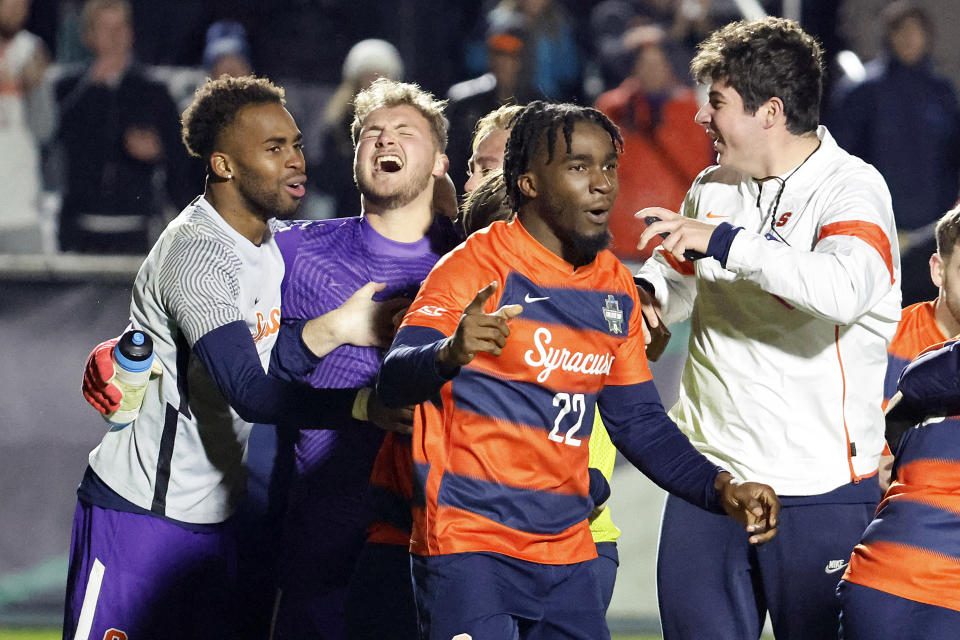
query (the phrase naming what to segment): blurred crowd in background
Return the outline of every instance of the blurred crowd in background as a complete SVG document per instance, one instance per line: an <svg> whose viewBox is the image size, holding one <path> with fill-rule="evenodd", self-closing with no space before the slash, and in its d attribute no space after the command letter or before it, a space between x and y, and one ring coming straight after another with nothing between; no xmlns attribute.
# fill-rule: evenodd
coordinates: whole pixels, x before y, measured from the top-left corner
<svg viewBox="0 0 960 640"><path fill-rule="evenodd" d="M714 28L757 11L796 18L825 45L829 73L822 118L843 147L878 167L892 191L904 266L904 304L936 295L925 270L933 245L933 224L957 199L960 168L960 120L955 90L960 84L960 59L954 36L960 29L960 4L952 0L760 0L494 0L469 2L441 0L234 0L230 2L191 0L0 0L0 253L144 254L166 222L203 189L204 169L188 158L179 140L179 113L206 76L255 74L268 76L286 88L288 107L304 132L310 192L300 214L309 219L360 214L352 173L352 146L348 129L353 94L379 76L407 80L449 99L451 177L462 188L476 120L500 105L540 98L597 105L621 127L626 143L620 171L621 193L612 223L615 253L626 259L639 259L631 213L645 206L678 207L693 178L714 160L710 141L693 119L700 101L686 68L698 42Z"/></svg>

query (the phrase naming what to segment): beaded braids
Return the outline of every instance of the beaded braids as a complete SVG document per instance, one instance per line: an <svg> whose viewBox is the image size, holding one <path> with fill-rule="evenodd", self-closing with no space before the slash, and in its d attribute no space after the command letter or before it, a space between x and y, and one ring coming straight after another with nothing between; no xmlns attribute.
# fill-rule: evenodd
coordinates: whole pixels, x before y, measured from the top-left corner
<svg viewBox="0 0 960 640"><path fill-rule="evenodd" d="M618 128L607 116L595 109L567 103L551 103L535 100L522 109L511 122L511 132L506 145L503 170L508 197L512 203L515 212L530 199L521 193L518 184L518 177L529 169L530 163L540 148L546 148L546 165L552 161L558 128L562 130L568 152L570 152L574 127L577 122L589 122L601 126L609 135L618 153L623 151L623 140Z"/></svg>

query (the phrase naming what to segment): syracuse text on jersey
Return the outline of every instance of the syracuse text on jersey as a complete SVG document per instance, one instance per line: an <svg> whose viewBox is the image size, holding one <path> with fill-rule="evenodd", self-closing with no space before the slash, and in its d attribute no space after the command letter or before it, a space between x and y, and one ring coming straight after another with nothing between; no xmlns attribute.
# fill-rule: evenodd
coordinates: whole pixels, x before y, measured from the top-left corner
<svg viewBox="0 0 960 640"><path fill-rule="evenodd" d="M549 329L541 327L534 332L534 343L536 354L533 349L527 350L524 355L524 362L533 367L542 367L542 371L537 375L537 381L544 384L555 369L589 375L604 375L609 374L615 357L609 353L585 353L578 351L572 352L565 348L546 347L552 342L552 335Z"/></svg>

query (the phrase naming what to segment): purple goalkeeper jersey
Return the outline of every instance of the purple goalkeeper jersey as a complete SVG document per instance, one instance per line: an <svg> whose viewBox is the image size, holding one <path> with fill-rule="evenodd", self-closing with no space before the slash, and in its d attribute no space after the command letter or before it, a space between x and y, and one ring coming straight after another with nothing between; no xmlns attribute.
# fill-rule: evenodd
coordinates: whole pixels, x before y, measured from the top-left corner
<svg viewBox="0 0 960 640"><path fill-rule="evenodd" d="M285 591L296 585L310 585L316 589L345 586L365 537L367 518L363 504L373 463L384 433L369 423L358 423L357 428L342 430L301 430L295 447L295 468L288 498L281 554L280 581ZM363 217L297 223L275 236L287 266L282 286L282 305L284 320L315 318L341 306L352 294L369 281L384 282L387 286L373 297L380 301L398 297L413 299L421 283L438 259L460 240L448 218L438 217L424 238L414 243L399 243L379 235ZM385 351L377 348L343 345L333 350L302 380L317 388L346 388L372 386Z"/></svg>

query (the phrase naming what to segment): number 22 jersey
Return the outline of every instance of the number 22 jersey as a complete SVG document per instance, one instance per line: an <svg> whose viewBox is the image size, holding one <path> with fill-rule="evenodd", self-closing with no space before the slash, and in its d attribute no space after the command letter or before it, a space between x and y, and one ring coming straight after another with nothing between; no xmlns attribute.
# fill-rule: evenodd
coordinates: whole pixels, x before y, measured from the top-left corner
<svg viewBox="0 0 960 640"><path fill-rule="evenodd" d="M538 243L518 221L494 223L443 258L429 275L404 320L394 348L431 342L454 334L463 311L481 288L496 280L499 286L483 308L489 314L510 303L523 305L523 313L509 321L510 335L501 356L480 353L417 409L413 443L414 473L413 554L434 555L466 552L494 552L536 563L563 564L584 561L597 556L586 519L594 506L589 498L588 449L596 407L612 425L611 438L628 457L656 481L685 489L699 505L713 501L712 482L718 469L696 453L663 412L645 359L639 303L631 274L609 251L602 251L592 263L576 268ZM640 411L655 414L657 447L668 442L664 457L680 465L662 473L650 473L640 461L654 457L640 437L620 438L624 422L601 392L612 387L635 390L649 402L639 403ZM398 376L394 370L381 372L381 383L405 382L418 374ZM432 367L435 357L430 356L420 370Z"/></svg>

